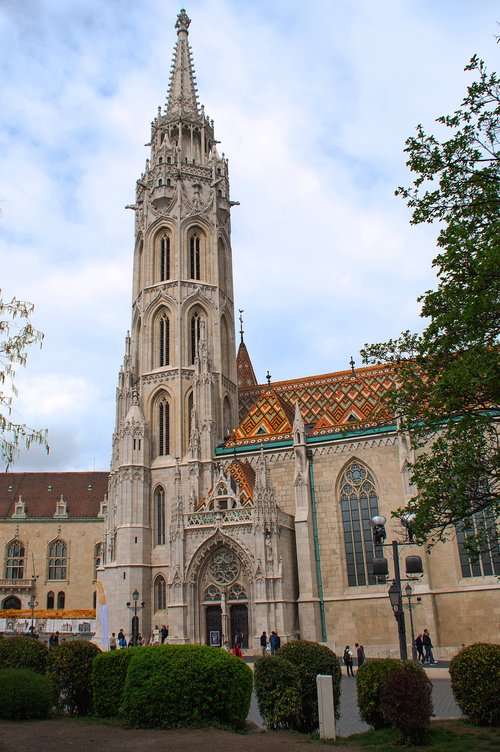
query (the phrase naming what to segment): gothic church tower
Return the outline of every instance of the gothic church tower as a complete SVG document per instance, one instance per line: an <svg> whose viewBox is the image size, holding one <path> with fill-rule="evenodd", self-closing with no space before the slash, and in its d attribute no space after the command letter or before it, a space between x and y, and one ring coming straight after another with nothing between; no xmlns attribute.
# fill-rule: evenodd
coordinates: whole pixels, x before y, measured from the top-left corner
<svg viewBox="0 0 500 752"><path fill-rule="evenodd" d="M237 423L237 387L232 270L228 161L219 154L213 124L198 101L188 32L190 20L182 9L176 23L177 34L166 107L160 108L151 125L150 156L136 185L135 212L135 241L131 333L127 336L124 362L119 374L108 505L98 591L101 604L107 603L100 625L104 642L108 633L131 623L127 605L135 589L145 604L140 629L149 632L153 617L167 619L166 602L170 629L181 641L187 638L184 571L184 518L214 485L214 450Z"/></svg>

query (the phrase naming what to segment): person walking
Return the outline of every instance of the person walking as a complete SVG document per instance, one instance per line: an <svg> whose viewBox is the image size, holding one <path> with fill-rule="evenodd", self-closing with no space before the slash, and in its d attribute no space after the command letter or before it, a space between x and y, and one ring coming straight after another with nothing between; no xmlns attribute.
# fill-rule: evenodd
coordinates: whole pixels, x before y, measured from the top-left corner
<svg viewBox="0 0 500 752"><path fill-rule="evenodd" d="M109 642L109 648L111 651L115 651L117 647L117 640L114 632L110 635Z"/></svg>
<svg viewBox="0 0 500 752"><path fill-rule="evenodd" d="M424 629L422 638L423 646L425 653L423 662L430 664L435 664L438 662L434 660L433 652L432 649L433 647L430 634L428 629Z"/></svg>
<svg viewBox="0 0 500 752"><path fill-rule="evenodd" d="M243 634L240 629L235 633L235 637L234 644L241 650L243 646Z"/></svg>
<svg viewBox="0 0 500 752"><path fill-rule="evenodd" d="M347 676L351 676L354 677L353 668L353 655L349 645L347 645L344 651L343 658L344 663L346 666L347 672Z"/></svg>
<svg viewBox="0 0 500 752"><path fill-rule="evenodd" d="M118 646L121 650L122 649L127 647L127 642L123 629L119 630L117 641L118 639Z"/></svg>
<svg viewBox="0 0 500 752"><path fill-rule="evenodd" d="M358 669L365 661L365 656L364 647L358 643L356 641L355 645L357 654L357 663Z"/></svg>
<svg viewBox="0 0 500 752"><path fill-rule="evenodd" d="M415 645L417 652L417 658L419 662L423 664L424 662L424 658L423 637L422 633L420 633L416 636L415 641Z"/></svg>
<svg viewBox="0 0 500 752"><path fill-rule="evenodd" d="M267 635L266 631L263 631L260 638L260 644L261 648L262 656L266 656L267 646Z"/></svg>
<svg viewBox="0 0 500 752"><path fill-rule="evenodd" d="M275 655L278 649L280 648L281 642L280 638L277 633L273 630L270 637L270 641L271 655Z"/></svg>

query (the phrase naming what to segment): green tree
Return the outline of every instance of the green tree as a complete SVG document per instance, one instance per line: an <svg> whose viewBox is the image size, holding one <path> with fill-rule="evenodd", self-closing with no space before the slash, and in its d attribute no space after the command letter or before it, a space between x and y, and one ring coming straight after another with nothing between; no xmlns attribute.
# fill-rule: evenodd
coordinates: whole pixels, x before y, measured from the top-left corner
<svg viewBox="0 0 500 752"><path fill-rule="evenodd" d="M21 445L28 448L34 443L45 445L48 452L47 431L33 429L22 423L18 423L12 420L12 401L17 395L17 390L15 385L16 365L25 366L27 359L27 349L33 344L37 343L42 344L43 334L33 327L29 319L35 307L30 303L21 301L14 298L9 302L5 302L2 298L0 289L0 443L1 461L7 468L11 465L18 453Z"/></svg>
<svg viewBox="0 0 500 752"><path fill-rule="evenodd" d="M498 558L499 480L499 455L500 375L499 363L500 281L500 174L499 151L500 83L496 73L489 74L483 62L474 56L465 70L475 76L460 107L454 114L437 118L442 138L426 134L421 124L416 127L416 135L406 140L407 165L416 176L410 188L399 187L395 194L403 197L412 211L411 224L439 223L438 254L432 263L437 275L437 287L421 295L421 315L427 323L421 335L406 331L398 338L384 343L365 346L362 352L364 362L393 364L395 388L388 394L389 405L398 420L399 430L409 441L412 461L408 468L417 492L406 506L394 512L394 516L413 513L412 528L416 541L432 544L464 529L469 552L475 557L495 540Z"/></svg>

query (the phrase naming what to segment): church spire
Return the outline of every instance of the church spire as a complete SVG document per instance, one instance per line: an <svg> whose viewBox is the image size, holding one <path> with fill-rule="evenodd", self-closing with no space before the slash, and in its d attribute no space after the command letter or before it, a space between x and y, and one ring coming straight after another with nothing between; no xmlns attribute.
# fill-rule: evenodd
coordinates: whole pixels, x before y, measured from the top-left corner
<svg viewBox="0 0 500 752"><path fill-rule="evenodd" d="M175 26L178 37L174 52L169 85L166 114L169 121L189 120L200 121L204 118L199 109L198 97L196 87L196 80L192 58L191 50L188 40L188 30L191 22L185 10L181 9Z"/></svg>

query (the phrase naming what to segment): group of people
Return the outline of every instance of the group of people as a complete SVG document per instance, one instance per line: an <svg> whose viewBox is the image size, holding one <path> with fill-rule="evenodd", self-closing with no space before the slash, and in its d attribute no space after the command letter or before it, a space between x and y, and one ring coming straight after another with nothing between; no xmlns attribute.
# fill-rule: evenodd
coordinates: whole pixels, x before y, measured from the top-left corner
<svg viewBox="0 0 500 752"><path fill-rule="evenodd" d="M281 646L281 640L279 636L274 629L268 639L267 631L263 631L260 638L260 643L262 655L264 656L268 654L274 655Z"/></svg>
<svg viewBox="0 0 500 752"><path fill-rule="evenodd" d="M343 661L347 671L347 676L351 676L354 677L353 666L354 662L354 658L353 653L349 645L346 645L343 655ZM357 663L358 669L365 661L365 653L363 645L362 645L357 642L355 644Z"/></svg>
<svg viewBox="0 0 500 752"><path fill-rule="evenodd" d="M437 662L434 658L432 649L433 647L431 637L428 629L425 629L415 637L415 647L417 651L417 658L423 665L428 664L436 664ZM354 655L349 645L347 645L343 654L343 662L346 667L347 675L354 677L353 664L354 666ZM362 645L356 642L355 646L358 669L366 660L364 648Z"/></svg>
<svg viewBox="0 0 500 752"><path fill-rule="evenodd" d="M434 658L432 649L433 647L430 634L428 629L424 629L423 632L418 634L415 639L415 647L417 651L417 659L423 664L436 664L437 662Z"/></svg>
<svg viewBox="0 0 500 752"><path fill-rule="evenodd" d="M164 644L167 640L169 632L168 625L164 625L160 628L156 625L148 638L139 633L135 638L132 636L128 642L122 627L119 631L117 636L114 631L109 638L109 649L111 650L122 649L127 647Z"/></svg>

